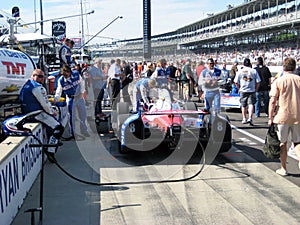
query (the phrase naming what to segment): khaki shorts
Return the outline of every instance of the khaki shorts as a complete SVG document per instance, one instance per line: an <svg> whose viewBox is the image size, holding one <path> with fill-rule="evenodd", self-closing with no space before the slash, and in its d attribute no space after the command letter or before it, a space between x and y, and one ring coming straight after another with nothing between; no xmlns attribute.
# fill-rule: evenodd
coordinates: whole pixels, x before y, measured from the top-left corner
<svg viewBox="0 0 300 225"><path fill-rule="evenodd" d="M190 95L189 94L189 85L190 84L187 83L183 84L183 94L186 96Z"/></svg>
<svg viewBox="0 0 300 225"><path fill-rule="evenodd" d="M278 130L277 132L278 138L282 144L288 141L289 133L291 136L291 141L294 143L300 143L300 124L277 124Z"/></svg>

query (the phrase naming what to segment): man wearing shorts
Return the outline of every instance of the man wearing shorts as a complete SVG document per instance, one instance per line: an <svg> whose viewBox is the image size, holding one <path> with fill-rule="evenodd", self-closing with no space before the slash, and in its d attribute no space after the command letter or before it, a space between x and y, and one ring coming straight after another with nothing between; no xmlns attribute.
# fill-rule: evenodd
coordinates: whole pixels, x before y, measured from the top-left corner
<svg viewBox="0 0 300 225"><path fill-rule="evenodd" d="M182 84L183 96L183 100L186 102L190 100L190 81L192 77L193 73L191 69L191 60L192 59L188 58L185 63L185 64L182 69L182 72L180 78Z"/></svg>
<svg viewBox="0 0 300 225"><path fill-rule="evenodd" d="M294 145L294 150L296 154L298 159L300 159L300 91L300 77L294 73L296 66L296 61L292 58L286 58L283 62L283 76L279 77L273 82L271 86L271 90L269 94L270 98L269 109L269 119L268 124L269 126L273 123L277 124L278 129L277 133L280 141L280 146L281 150L280 154L281 168L276 170L277 174L284 176L288 175L286 166L287 156L287 144L288 136L291 135L291 139ZM298 163L299 170L300 168L300 160Z"/></svg>
<svg viewBox="0 0 300 225"><path fill-rule="evenodd" d="M242 117L243 115L242 123L245 124L250 123L248 124L253 125L253 121L252 119L254 111L254 107L256 100L256 96L255 92L257 92L259 85L261 81L259 75L255 69L253 69L251 64L250 59L246 58L244 61L244 65L238 72L235 77L234 82L239 89L241 106L242 106ZM247 109L248 111L248 120L247 117Z"/></svg>

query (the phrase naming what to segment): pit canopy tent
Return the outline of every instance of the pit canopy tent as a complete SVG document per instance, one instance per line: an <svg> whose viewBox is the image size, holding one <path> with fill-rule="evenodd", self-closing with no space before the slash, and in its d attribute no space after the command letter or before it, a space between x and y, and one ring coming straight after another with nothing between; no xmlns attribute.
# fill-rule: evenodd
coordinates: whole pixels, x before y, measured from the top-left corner
<svg viewBox="0 0 300 225"><path fill-rule="evenodd" d="M58 50L62 43L54 36L49 36L44 34L32 33L24 33L20 34L14 34L13 42L12 46L10 40L10 35L4 35L0 37L0 47L3 47L15 49L25 52L34 58L37 57L39 58L38 63L38 67L42 68L46 65L48 60L52 60L56 57Z"/></svg>

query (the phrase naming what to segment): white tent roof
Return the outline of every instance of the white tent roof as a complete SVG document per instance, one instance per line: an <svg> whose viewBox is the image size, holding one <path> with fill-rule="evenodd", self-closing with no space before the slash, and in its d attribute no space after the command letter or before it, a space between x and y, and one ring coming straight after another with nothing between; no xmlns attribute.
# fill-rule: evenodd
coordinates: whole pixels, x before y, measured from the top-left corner
<svg viewBox="0 0 300 225"><path fill-rule="evenodd" d="M59 43L59 42L56 37L46 35L42 34L34 33L26 33L22 34L14 34L16 44L20 43L24 47L36 46L39 44L50 44ZM4 35L0 37L0 45L6 46L9 42L9 35Z"/></svg>

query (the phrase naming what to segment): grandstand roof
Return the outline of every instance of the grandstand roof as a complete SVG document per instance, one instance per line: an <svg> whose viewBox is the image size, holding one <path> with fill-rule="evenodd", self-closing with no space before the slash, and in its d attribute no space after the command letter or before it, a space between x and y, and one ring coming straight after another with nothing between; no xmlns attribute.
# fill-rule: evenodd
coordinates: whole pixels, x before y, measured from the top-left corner
<svg viewBox="0 0 300 225"><path fill-rule="evenodd" d="M283 5L281 4L293 2L296 0L254 0L252 1L251 1L229 9L223 11L196 22L185 26L178 29L178 32L182 32L180 31L185 30L191 26L194 25L201 23L204 24L208 24L213 21L212 20L220 22L221 21L225 21L225 20L238 18L244 15L250 14L262 11L262 10L274 7L278 5Z"/></svg>

